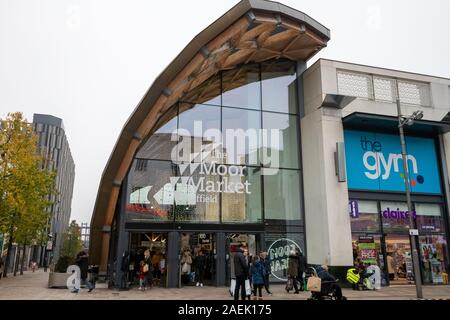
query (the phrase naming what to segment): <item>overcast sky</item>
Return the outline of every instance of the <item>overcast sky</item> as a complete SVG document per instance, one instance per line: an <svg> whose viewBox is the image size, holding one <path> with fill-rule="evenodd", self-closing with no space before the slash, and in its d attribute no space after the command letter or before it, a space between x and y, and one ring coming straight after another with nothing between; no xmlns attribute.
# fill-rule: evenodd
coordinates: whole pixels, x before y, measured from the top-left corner
<svg viewBox="0 0 450 320"><path fill-rule="evenodd" d="M61 0L0 0L0 118L9 112L22 111L31 122L33 113L49 114L62 118L76 167L76 175L72 205L72 218L80 222L90 222L92 212L102 172L123 125L156 77L188 43L191 39L239 1L235 0L207 0L171 1L130 0L124 1L100 0L65 1ZM320 57L445 77L450 78L450 1L442 0L393 1L323 0L306 1L282 0L283 3L306 13L331 30L331 39L327 47L308 64Z"/></svg>

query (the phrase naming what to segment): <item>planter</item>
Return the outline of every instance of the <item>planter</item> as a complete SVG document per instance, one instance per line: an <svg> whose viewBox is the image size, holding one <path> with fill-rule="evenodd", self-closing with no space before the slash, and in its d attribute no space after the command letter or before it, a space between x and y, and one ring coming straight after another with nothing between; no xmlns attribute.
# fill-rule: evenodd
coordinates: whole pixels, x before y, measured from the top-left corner
<svg viewBox="0 0 450 320"><path fill-rule="evenodd" d="M67 289L67 280L71 274L69 273L64 273L50 272L49 275L48 287L51 288L63 288Z"/></svg>

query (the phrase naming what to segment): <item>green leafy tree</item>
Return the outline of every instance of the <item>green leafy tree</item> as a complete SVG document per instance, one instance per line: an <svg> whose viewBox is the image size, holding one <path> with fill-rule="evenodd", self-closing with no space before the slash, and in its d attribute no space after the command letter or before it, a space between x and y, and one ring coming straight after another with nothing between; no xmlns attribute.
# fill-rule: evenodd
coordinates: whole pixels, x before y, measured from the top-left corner
<svg viewBox="0 0 450 320"><path fill-rule="evenodd" d="M67 267L75 262L76 255L81 251L83 247L83 243L81 239L81 230L79 226L74 219L72 220L67 231L67 233L63 234L63 242L60 254L60 257L55 267L57 272L66 272Z"/></svg>
<svg viewBox="0 0 450 320"><path fill-rule="evenodd" d="M46 229L49 218L48 208L51 203L48 199L50 194L54 192L53 186L55 174L42 168L43 158L38 152L37 143L37 137L33 131L31 126L20 112L8 114L5 120L0 118L0 232L8 234L8 244L6 258L6 266L9 262L11 249L13 242L17 242L22 248L34 242L45 240ZM4 276L6 276L7 268L4 269Z"/></svg>

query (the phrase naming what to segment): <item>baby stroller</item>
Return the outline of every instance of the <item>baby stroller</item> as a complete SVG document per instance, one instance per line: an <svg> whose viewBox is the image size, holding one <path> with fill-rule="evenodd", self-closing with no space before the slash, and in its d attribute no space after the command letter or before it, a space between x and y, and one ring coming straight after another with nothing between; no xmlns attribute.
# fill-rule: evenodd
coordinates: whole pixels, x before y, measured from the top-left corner
<svg viewBox="0 0 450 320"><path fill-rule="evenodd" d="M339 282L338 278L337 280L331 281L327 281L321 280L321 290L317 292L311 292L311 297L307 300L338 300L338 296L336 292L336 288L335 284ZM318 277L318 273L317 273L315 268L311 267L309 267L311 276ZM347 298L343 296L342 296L341 300L347 300Z"/></svg>

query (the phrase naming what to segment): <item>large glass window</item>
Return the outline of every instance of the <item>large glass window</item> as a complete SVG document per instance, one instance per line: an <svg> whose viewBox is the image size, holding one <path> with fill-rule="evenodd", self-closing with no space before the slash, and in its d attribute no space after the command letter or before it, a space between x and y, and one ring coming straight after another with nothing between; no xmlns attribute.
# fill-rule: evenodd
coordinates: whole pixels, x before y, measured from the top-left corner
<svg viewBox="0 0 450 320"><path fill-rule="evenodd" d="M423 274L423 279L424 283L443 284L444 282L444 278L443 274L448 272L447 266L448 266L447 242L445 236L446 235L420 235L419 238L419 243L420 249Z"/></svg>
<svg viewBox="0 0 450 320"><path fill-rule="evenodd" d="M177 143L176 128L177 130L177 106L175 106L170 110L159 120L159 124L157 124L157 129L148 139L137 152L136 158L150 159L159 160L171 160L171 154L172 150L176 147Z"/></svg>
<svg viewBox="0 0 450 320"><path fill-rule="evenodd" d="M264 175L264 194L265 216L266 220L274 219L275 220L301 220L300 189L300 173L296 170L287 170L279 169L277 174L271 175Z"/></svg>
<svg viewBox="0 0 450 320"><path fill-rule="evenodd" d="M291 168L295 169L299 168L298 147L299 143L298 138L298 117L286 114L269 113L265 112L263 114L263 128L268 130L262 132L262 150L261 160L263 165L267 167L284 168Z"/></svg>
<svg viewBox="0 0 450 320"><path fill-rule="evenodd" d="M261 126L261 116L259 111L244 110L229 108L222 108L222 124L223 146L224 156L226 159L225 163L230 164L242 164L259 165L258 152L258 137Z"/></svg>
<svg viewBox="0 0 450 320"><path fill-rule="evenodd" d="M352 232L380 232L380 224L379 217L380 215L378 209L378 205L376 201L367 201L357 200L358 210L359 215L351 216L351 226Z"/></svg>
<svg viewBox="0 0 450 320"><path fill-rule="evenodd" d="M181 102L179 112L179 128L180 142L178 146L177 158L179 162L210 162L214 158L218 154L213 151L220 150L221 131L220 130L220 108L211 106L201 105L194 105Z"/></svg>
<svg viewBox="0 0 450 320"><path fill-rule="evenodd" d="M228 191L235 191L222 193L222 222L243 222L256 223L262 221L262 206L261 181L260 168L246 167L239 167L230 172L230 169L236 167L228 166L230 174L228 174L223 177L223 183L232 188Z"/></svg>
<svg viewBox="0 0 450 320"><path fill-rule="evenodd" d="M174 193L170 183L170 177L176 175L175 167L170 161L148 160L144 160L136 159L133 163L128 177L127 200L125 209L127 220L136 222L143 221L163 222L173 220L173 211Z"/></svg>
<svg viewBox="0 0 450 320"><path fill-rule="evenodd" d="M283 61L281 62L268 62L262 64L262 74L261 72L262 79L261 83L262 87L262 110L296 114L297 112L296 68L295 62L289 61Z"/></svg>
<svg viewBox="0 0 450 320"><path fill-rule="evenodd" d="M221 78L219 74L214 76L207 80L203 83L197 86L197 87L186 94L181 98L181 101L193 103L199 103L209 105L216 105L221 106ZM195 82L194 80L194 85L198 85ZM201 80L200 78L195 80Z"/></svg>
<svg viewBox="0 0 450 320"><path fill-rule="evenodd" d="M261 95L259 71L259 65L247 65L240 68L234 69L223 73L222 87L223 85L222 102L223 106L256 109L261 109Z"/></svg>
<svg viewBox="0 0 450 320"><path fill-rule="evenodd" d="M441 214L441 206L438 204L431 204L415 203L415 210L417 215L416 220L417 226L420 232L445 232L445 227L444 221Z"/></svg>

